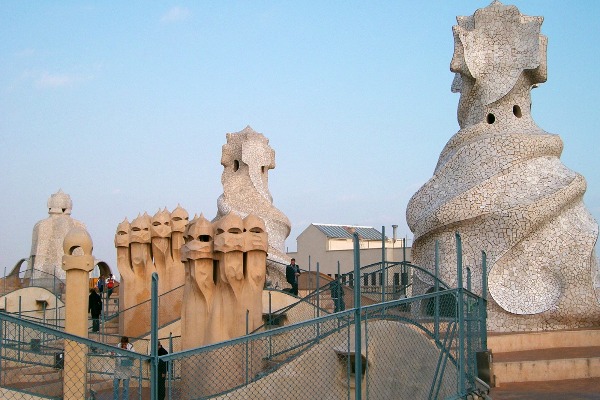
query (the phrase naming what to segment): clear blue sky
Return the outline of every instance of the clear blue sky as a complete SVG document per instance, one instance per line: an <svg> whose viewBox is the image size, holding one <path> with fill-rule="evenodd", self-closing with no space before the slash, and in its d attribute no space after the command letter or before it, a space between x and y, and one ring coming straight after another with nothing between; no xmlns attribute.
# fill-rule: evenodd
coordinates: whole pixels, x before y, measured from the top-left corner
<svg viewBox="0 0 600 400"><path fill-rule="evenodd" d="M74 204L72 216L86 224L94 242L94 255L115 267L114 233L119 222L146 210L152 215L160 208L181 205L192 214L202 212L211 219L216 213L216 198L222 193L220 156L226 132L236 132L248 125L267 136L276 153L276 168L270 172L270 188L275 204L294 224L286 246L296 249L296 238L311 222L368 225L391 231L391 224L399 224L399 235L412 237L404 219L407 202L417 189L430 178L442 147L458 129L456 110L459 96L450 92L453 74L448 70L453 50L452 26L457 15L470 15L491 1L261 1L165 2L7 1L0 2L0 207L4 215L0 244L0 268L10 269L19 258L29 256L33 224L47 217L46 200L60 188L71 196ZM600 193L598 124L600 97L598 70L600 1L523 0L514 2L523 14L545 16L542 32L548 36L548 82L533 91L533 115L539 127L561 136L564 142L563 163L586 177L589 186L584 201L596 219L600 219Z"/></svg>

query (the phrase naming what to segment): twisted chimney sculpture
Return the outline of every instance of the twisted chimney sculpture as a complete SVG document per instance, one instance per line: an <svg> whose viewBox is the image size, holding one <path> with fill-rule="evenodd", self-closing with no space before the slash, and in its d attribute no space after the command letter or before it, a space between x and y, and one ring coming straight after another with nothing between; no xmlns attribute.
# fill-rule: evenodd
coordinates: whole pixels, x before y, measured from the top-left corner
<svg viewBox="0 0 600 400"><path fill-rule="evenodd" d="M596 326L600 320L600 308L594 282L598 269L594 248L598 235L598 225L582 203L587 184L583 177L564 166L559 159L564 145L559 135L547 133L536 125L531 116L531 89L547 79L547 38L539 33L544 18L522 15L517 8L495 1L487 7L477 10L473 16L459 17L453 30L455 46L450 70L457 73L451 89L460 93L458 120L461 129L447 143L441 154L433 176L410 200L407 210L407 221L414 234L413 257L415 264L428 267L433 271L435 241L440 243L441 279L456 285L455 231L462 235L464 265L470 266L475 277L481 274L481 251L486 249L489 273L488 331L532 331ZM430 290L433 284L426 276L417 275L418 291ZM481 292L480 279L473 279L475 291Z"/></svg>

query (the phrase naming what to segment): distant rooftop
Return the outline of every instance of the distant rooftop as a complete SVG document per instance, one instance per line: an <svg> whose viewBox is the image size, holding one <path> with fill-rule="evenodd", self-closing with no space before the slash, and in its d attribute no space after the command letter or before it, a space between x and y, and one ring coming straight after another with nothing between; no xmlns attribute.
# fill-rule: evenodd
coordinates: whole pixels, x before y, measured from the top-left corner
<svg viewBox="0 0 600 400"><path fill-rule="evenodd" d="M343 225L321 224L313 223L312 225L316 227L325 234L328 238L352 238L352 232L353 230L358 234L359 238L369 240L381 240L382 234L376 229L372 227L362 226L347 225Z"/></svg>

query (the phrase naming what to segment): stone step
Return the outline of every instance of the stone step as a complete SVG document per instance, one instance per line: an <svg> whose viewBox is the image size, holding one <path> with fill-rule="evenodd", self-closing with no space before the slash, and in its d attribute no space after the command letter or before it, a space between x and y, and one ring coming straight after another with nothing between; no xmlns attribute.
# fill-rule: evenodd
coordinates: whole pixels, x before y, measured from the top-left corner
<svg viewBox="0 0 600 400"><path fill-rule="evenodd" d="M574 380L596 378L600 377L600 329L582 329L578 330L492 335L488 336L488 345L493 355L493 373L495 380L495 385L501 387L507 384L528 382Z"/></svg>
<svg viewBox="0 0 600 400"><path fill-rule="evenodd" d="M600 347L579 347L577 348L559 348L521 351L517 352L495 353L493 357L493 372L496 378L496 385L501 385L507 382L524 382L595 378L600 377Z"/></svg>
<svg viewBox="0 0 600 400"><path fill-rule="evenodd" d="M488 348L495 353L521 351L565 347L596 346L600 346L600 328L590 329L564 330L540 332L488 334Z"/></svg>
<svg viewBox="0 0 600 400"><path fill-rule="evenodd" d="M56 397L62 395L62 370L40 366L23 366L11 368L4 372L3 381L3 387L10 389L14 389L31 393L35 393L41 396L48 397Z"/></svg>

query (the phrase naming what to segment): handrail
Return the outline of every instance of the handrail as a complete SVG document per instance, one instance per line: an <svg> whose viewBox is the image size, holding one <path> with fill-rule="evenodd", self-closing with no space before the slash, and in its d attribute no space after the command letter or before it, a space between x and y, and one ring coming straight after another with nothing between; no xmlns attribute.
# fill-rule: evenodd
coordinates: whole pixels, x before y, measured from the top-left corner
<svg viewBox="0 0 600 400"><path fill-rule="evenodd" d="M63 294L66 287L66 282L54 274L35 268L31 268L21 271L13 271L0 279L0 291L2 295L5 295L12 291L28 287L33 287L37 286L46 288L56 295ZM46 285L35 284L41 280L52 280L52 290ZM7 285L12 283L16 283L14 289L8 290ZM40 276L33 277L37 274ZM25 276L29 274L29 277Z"/></svg>
<svg viewBox="0 0 600 400"><path fill-rule="evenodd" d="M310 301L322 294L326 290L331 290L331 286L333 282L337 281L341 283L343 287L353 287L349 285L349 279L345 279L346 283L344 283L344 276L349 277L352 272L349 272L319 287L294 303L269 314L269 319L276 319L281 316L288 313L292 309L304 303L312 304L316 309L316 304ZM416 269L437 280L444 291L450 287L446 283L427 270L416 265L404 261L402 262L384 262L387 266L383 270L388 270L391 268L399 266ZM412 283L405 285L399 285L397 290L387 293L394 295L401 293L407 293L407 289L411 287ZM382 262L371 263L360 268L361 272L382 264ZM253 333L258 332L271 325L271 321L267 321L263 324L251 332ZM329 314L328 310L319 307L319 310L325 314ZM377 272L382 271L381 267L377 270L368 272ZM361 294L370 292L363 291L361 286ZM360 277L353 277L353 279L360 279ZM280 291L282 290L271 289L270 290Z"/></svg>

